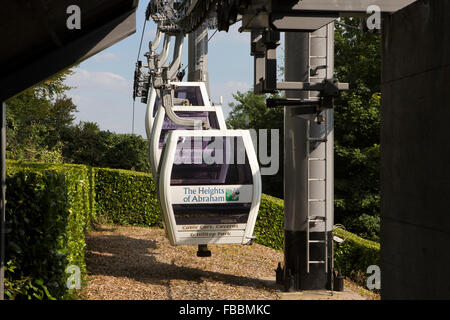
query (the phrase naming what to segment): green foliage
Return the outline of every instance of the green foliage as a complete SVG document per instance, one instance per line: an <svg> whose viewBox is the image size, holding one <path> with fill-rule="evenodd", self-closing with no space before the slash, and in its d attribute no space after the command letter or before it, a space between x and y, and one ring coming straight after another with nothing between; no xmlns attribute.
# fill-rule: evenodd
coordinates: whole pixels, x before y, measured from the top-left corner
<svg viewBox="0 0 450 320"><path fill-rule="evenodd" d="M345 240L341 243L336 243L334 252L335 262L335 267L341 270L343 275L348 276L361 285L365 286L367 278L366 272L368 267L371 265L380 265L380 247L379 243L361 238L354 234L336 227L333 234Z"/></svg>
<svg viewBox="0 0 450 320"><path fill-rule="evenodd" d="M283 129L283 108L267 108L266 103L266 98L271 97L276 98L279 96L261 95L255 95L252 90L245 93L238 92L232 96L236 101L236 103L230 103L230 107L232 110L227 120L227 124L230 128L243 129L248 129L252 128L255 129L274 128Z"/></svg>
<svg viewBox="0 0 450 320"><path fill-rule="evenodd" d="M335 71L339 80L350 84L350 91L342 93L341 97L336 101L335 116L335 221L344 225L349 230L362 236L377 240L378 236L376 222L379 218L380 204L379 170L380 156L380 96L381 38L379 34L363 33L359 30L359 19L349 18L343 18L340 24L336 24L335 41Z"/></svg>
<svg viewBox="0 0 450 320"><path fill-rule="evenodd" d="M138 136L129 134L113 134L110 139L111 143L111 147L107 151L102 162L102 166L112 168L134 170L145 172L149 172L148 147L147 142Z"/></svg>
<svg viewBox="0 0 450 320"><path fill-rule="evenodd" d="M284 246L284 204L283 200L263 194L262 193L260 207L254 233L256 237L256 242L277 250L283 250Z"/></svg>
<svg viewBox="0 0 450 320"><path fill-rule="evenodd" d="M359 235L365 239L366 239L378 242L380 241L379 233L380 235L380 217L366 214L362 214L362 215L358 217L349 224L347 228L350 228Z"/></svg>
<svg viewBox="0 0 450 320"><path fill-rule="evenodd" d="M63 131L62 138L63 147L62 152L65 162L83 164L96 167L102 167L117 168L147 172L149 170L148 153L148 143L139 136L128 134L117 134L107 131L102 131L96 123L88 122L83 122L78 125L68 127Z"/></svg>
<svg viewBox="0 0 450 320"><path fill-rule="evenodd" d="M6 235L7 239L6 250L6 258L9 266L6 278L9 299L39 299L64 298L67 293L65 268L69 265L77 265L84 274L86 270L84 256L85 243L84 234L88 227L88 223L94 215L92 176L90 169L84 166L68 165L54 165L42 163L28 163L8 162L7 169L7 178L8 202L6 209Z"/></svg>
<svg viewBox="0 0 450 320"><path fill-rule="evenodd" d="M262 175L262 184L263 192L283 199L283 170L284 140L283 131L284 120L283 115L284 113L283 108L267 108L266 103L266 97L278 98L278 95L255 95L252 90L245 93L238 92L232 95L237 103L230 103L231 111L227 120L227 126L232 129L255 129L257 133L259 129L275 129L279 130L280 141L278 145L280 158L279 161L280 167L278 173L270 176L266 175ZM268 153L271 149L270 136L271 132L268 132ZM258 151L260 142L258 136Z"/></svg>
<svg viewBox="0 0 450 320"><path fill-rule="evenodd" d="M12 281L10 280L14 277L14 273L17 268L17 266L13 264L13 260L8 260L5 270L5 295L6 299L16 299L21 298L27 300L42 300L46 299L51 300L56 300L49 292L42 279L33 279L29 277L22 278Z"/></svg>
<svg viewBox="0 0 450 320"><path fill-rule="evenodd" d="M68 70L53 77L32 88L28 89L7 101L7 128L8 132L7 141L7 155L8 159L37 161L48 162L62 162L60 137L62 130L74 120L73 112L76 112L76 108L71 99L66 96L64 92L70 88L63 84L66 76L72 72Z"/></svg>
<svg viewBox="0 0 450 320"><path fill-rule="evenodd" d="M95 177L96 211L99 218L104 219L110 222L128 225L133 225L156 226L162 227L162 223L159 206L157 200L155 183L151 174L115 169L95 168Z"/></svg>

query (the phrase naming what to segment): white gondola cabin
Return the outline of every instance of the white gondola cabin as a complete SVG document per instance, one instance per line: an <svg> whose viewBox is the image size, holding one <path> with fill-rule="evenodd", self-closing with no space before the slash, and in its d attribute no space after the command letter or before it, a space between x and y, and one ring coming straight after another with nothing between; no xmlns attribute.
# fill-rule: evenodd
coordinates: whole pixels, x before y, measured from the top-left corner
<svg viewBox="0 0 450 320"><path fill-rule="evenodd" d="M159 176L159 198L167 235L172 245L241 244L250 244L254 238L253 233L259 207L261 195L261 176L253 144L249 132L245 130L174 130L169 133L162 153Z"/></svg>

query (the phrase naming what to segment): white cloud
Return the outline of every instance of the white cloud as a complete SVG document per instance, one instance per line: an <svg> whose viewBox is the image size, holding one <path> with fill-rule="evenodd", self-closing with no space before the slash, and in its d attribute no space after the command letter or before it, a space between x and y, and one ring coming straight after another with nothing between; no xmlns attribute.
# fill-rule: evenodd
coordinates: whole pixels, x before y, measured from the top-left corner
<svg viewBox="0 0 450 320"><path fill-rule="evenodd" d="M120 133L129 133L131 129L132 95L132 82L117 73L109 72L95 72L77 68L74 74L66 79L66 84L70 86L76 87L68 92L68 96L72 98L79 112L76 115L76 122L81 121L90 121L97 122L102 129L114 131ZM143 120L145 113L145 109L137 100L136 105L136 132L143 135L145 132Z"/></svg>
<svg viewBox="0 0 450 320"><path fill-rule="evenodd" d="M229 81L225 83L225 87L230 88L231 88L242 91L243 90L248 90L250 86L250 84L246 82L236 81Z"/></svg>
<svg viewBox="0 0 450 320"><path fill-rule="evenodd" d="M118 59L117 55L113 53L107 52L99 54L98 54L93 57L94 60L100 62L110 61L114 61Z"/></svg>
<svg viewBox="0 0 450 320"><path fill-rule="evenodd" d="M112 91L118 91L125 92L131 90L131 84L128 80L121 76L117 74L110 72L92 72L82 69L76 69L75 73L67 78L66 83L70 86L74 86L80 89L96 89L100 88L105 89Z"/></svg>
<svg viewBox="0 0 450 320"><path fill-rule="evenodd" d="M106 92L105 89L99 88L96 92L76 89L69 91L68 96L72 98L79 112L75 114L76 118L75 123L83 121L97 122L102 130L109 130L118 133L130 133L132 125L132 100L129 95L121 94L114 94L110 92ZM136 99L135 111L135 133L145 136L145 126L144 122L145 114L145 106Z"/></svg>

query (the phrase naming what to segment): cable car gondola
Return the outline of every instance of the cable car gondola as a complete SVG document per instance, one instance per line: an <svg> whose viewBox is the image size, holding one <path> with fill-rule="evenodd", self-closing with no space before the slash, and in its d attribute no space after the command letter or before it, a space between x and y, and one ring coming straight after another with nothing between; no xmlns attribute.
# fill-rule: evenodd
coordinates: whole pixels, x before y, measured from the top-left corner
<svg viewBox="0 0 450 320"><path fill-rule="evenodd" d="M162 153L159 176L159 199L167 235L172 245L182 245L189 244L193 245L222 244L250 244L254 238L253 233L261 196L261 177L255 151L249 132L245 130L174 130L169 132L167 140Z"/></svg>

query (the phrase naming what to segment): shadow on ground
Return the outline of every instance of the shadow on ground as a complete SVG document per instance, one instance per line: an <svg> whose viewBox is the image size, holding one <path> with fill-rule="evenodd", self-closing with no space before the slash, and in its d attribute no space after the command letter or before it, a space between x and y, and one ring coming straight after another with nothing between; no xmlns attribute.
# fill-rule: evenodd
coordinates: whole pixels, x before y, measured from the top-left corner
<svg viewBox="0 0 450 320"><path fill-rule="evenodd" d="M258 289L268 289L267 284L263 281L257 278L248 277L203 270L196 268L177 265L173 258L171 264L158 261L157 255L162 254L154 250L158 248L157 240L150 240L138 239L121 235L100 235L90 236L87 236L87 252L86 259L88 270L90 275L101 275L130 278L143 283L162 285L167 286L169 280L183 280L190 281L197 284L207 280L219 282L231 286L243 286ZM213 257L203 259L217 259L220 257ZM194 255L191 259L200 259Z"/></svg>

